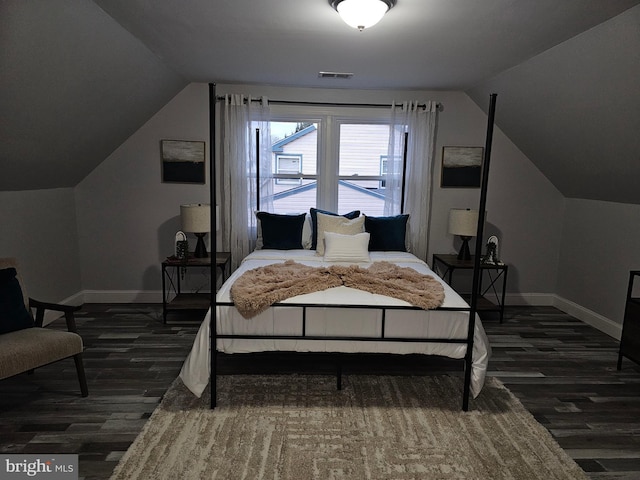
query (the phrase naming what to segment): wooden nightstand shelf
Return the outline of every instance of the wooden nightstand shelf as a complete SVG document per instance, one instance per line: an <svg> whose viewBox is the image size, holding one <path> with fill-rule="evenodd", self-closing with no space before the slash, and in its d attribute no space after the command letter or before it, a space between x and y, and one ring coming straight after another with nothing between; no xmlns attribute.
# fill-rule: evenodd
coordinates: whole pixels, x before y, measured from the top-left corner
<svg viewBox="0 0 640 480"><path fill-rule="evenodd" d="M633 297L634 282L640 275L640 270L630 271L623 326L619 350L617 369L621 369L623 356L628 358L637 363L640 363L640 297Z"/></svg>
<svg viewBox="0 0 640 480"><path fill-rule="evenodd" d="M210 302L211 296L210 292L184 292L182 287L181 280L183 273L188 275L189 269L197 268L211 267L211 257L197 258L190 254L186 260L180 259L174 256L168 257L162 264L163 313L163 322L166 323L168 313L172 311L206 311L210 306ZM216 266L221 269L224 281L228 275L231 254L228 252L216 252Z"/></svg>
<svg viewBox="0 0 640 480"><path fill-rule="evenodd" d="M479 289L480 294L477 300L477 311L480 312L494 311L499 313L500 317L500 323L503 323L504 311L504 304L508 269L508 265L501 263L499 264L480 264L481 273ZM452 281L453 272L458 269L461 270L473 270L474 266L474 259L468 260L459 260L455 254L433 254L432 269L438 274L453 288ZM484 275L488 276L489 283L484 288L482 284ZM459 293L468 303L472 295ZM492 301L487 297L492 297Z"/></svg>

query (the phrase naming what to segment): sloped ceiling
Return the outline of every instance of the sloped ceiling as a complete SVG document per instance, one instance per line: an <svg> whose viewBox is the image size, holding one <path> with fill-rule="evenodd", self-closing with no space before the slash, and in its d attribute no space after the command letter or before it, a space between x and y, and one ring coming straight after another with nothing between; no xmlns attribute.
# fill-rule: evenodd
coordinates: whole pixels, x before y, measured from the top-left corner
<svg viewBox="0 0 640 480"><path fill-rule="evenodd" d="M60 1L11 0L0 3L0 191L72 187L78 183L189 82L171 68L91 1L78 0Z"/></svg>
<svg viewBox="0 0 640 480"><path fill-rule="evenodd" d="M345 25L325 0L87 0L5 0L0 3L0 122L0 191L74 186L152 115L189 82L248 83L333 88L445 89L466 91L482 106L491 92L498 92L498 124L565 195L640 204L640 192L634 192L629 180L638 169L638 89L640 40L638 36L639 0L400 0L378 25L361 33ZM355 73L351 80L319 79L320 70Z"/></svg>
<svg viewBox="0 0 640 480"><path fill-rule="evenodd" d="M490 92L499 92L496 123L554 184L567 197L610 201L623 203L640 204L640 6L554 47L533 58L475 86L468 93L475 101L486 109Z"/></svg>

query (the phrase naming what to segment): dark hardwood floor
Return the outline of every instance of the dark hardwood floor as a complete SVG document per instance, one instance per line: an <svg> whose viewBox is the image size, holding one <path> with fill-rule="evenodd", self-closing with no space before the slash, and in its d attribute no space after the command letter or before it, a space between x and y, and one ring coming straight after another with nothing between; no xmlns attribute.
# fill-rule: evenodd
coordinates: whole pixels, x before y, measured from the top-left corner
<svg viewBox="0 0 640 480"><path fill-rule="evenodd" d="M81 398L73 361L67 360L37 370L34 375L21 375L0 381L0 453L78 453L80 461L80 479L106 479L140 430L179 371L197 330L197 323L178 321L163 326L160 305L103 305L87 304L79 313L77 323L86 345L85 362L90 393L88 398ZM488 373L502 380L536 418L593 479L640 479L640 367L625 358L621 372L616 371L618 341L552 307L507 307L504 324L491 317L483 319L493 351ZM294 371L332 373L335 366L330 362L319 362L316 355L297 356L295 363L286 355L261 355L258 359L236 355L234 359L221 358L220 365L224 372L233 373L250 367L253 372ZM367 368L376 372L402 374L456 371L460 363L442 359L388 358L373 356L367 360ZM343 372L363 372L347 356Z"/></svg>

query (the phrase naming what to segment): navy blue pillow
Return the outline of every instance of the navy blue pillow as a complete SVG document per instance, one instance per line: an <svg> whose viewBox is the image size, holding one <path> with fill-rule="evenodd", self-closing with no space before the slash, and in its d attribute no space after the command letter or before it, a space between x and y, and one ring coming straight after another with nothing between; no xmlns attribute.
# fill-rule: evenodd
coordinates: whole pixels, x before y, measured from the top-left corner
<svg viewBox="0 0 640 480"><path fill-rule="evenodd" d="M348 219L354 219L360 217L360 211L358 210L347 213L342 215L332 212L314 208L310 208L310 213L312 225L312 242L311 249L314 250L317 248L317 213L334 216L342 216Z"/></svg>
<svg viewBox="0 0 640 480"><path fill-rule="evenodd" d="M289 250L290 249L303 249L302 240L302 232L306 214L294 215L287 215L273 214L265 212L257 212L256 217L260 220L261 225L263 244L262 248L267 249Z"/></svg>
<svg viewBox="0 0 640 480"><path fill-rule="evenodd" d="M406 251L406 227L409 216L408 214L384 217L373 217L365 216L365 221L364 223L365 231L370 233L369 251Z"/></svg>
<svg viewBox="0 0 640 480"><path fill-rule="evenodd" d="M34 326L33 318L27 310L24 303L23 294L16 276L16 268L0 269L0 334L6 333L32 327Z"/></svg>

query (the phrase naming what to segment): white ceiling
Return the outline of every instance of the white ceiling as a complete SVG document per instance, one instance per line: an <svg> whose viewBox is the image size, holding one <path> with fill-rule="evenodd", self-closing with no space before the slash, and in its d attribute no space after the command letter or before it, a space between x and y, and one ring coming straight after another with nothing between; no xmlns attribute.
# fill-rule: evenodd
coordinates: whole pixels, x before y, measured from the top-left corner
<svg viewBox="0 0 640 480"><path fill-rule="evenodd" d="M360 33L344 24L327 0L3 0L0 4L0 139L0 191L74 186L185 85L191 82L245 83L333 88L447 90L465 91L482 107L491 92L499 93L497 123L566 196L640 203L640 191L632 183L640 164L640 97L637 86L640 75L640 0L399 0L378 25ZM318 78L318 71L353 72L352 80ZM607 148L593 148L604 131ZM606 189L598 179L606 178Z"/></svg>
<svg viewBox="0 0 640 480"><path fill-rule="evenodd" d="M518 64L618 14L639 1L632 0L399 0L378 25L361 32L346 25L325 0L193 0L186 3L180 0L93 0L176 71L191 81L231 83L256 83L315 87L465 90L481 81ZM320 70L354 73L351 80L318 79Z"/></svg>

